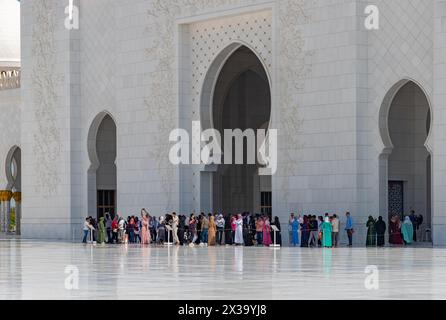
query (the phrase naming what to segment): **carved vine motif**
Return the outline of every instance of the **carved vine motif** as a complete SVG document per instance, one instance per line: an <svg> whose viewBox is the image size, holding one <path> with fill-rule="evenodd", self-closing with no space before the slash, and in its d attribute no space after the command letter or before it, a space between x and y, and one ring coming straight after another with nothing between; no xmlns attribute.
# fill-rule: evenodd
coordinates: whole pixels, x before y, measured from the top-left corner
<svg viewBox="0 0 446 320"><path fill-rule="evenodd" d="M305 7L310 5L312 1L306 0L283 0L279 2L279 21L278 25L279 31L279 79L278 92L280 99L278 107L279 111L280 126L282 141L286 141L286 148L281 148L279 155L286 159L279 159L281 166L279 169L282 177L282 201L289 202L295 200L290 198L289 184L290 176L295 176L297 172L298 159L293 151L298 150L302 144L300 139L301 125L303 120L299 115L299 102L297 95L302 91L304 80L311 71L311 58L313 54L311 51L305 50L305 41L302 32L302 26L310 22L310 18ZM281 141L278 142L280 147Z"/></svg>
<svg viewBox="0 0 446 320"><path fill-rule="evenodd" d="M55 55L54 40L55 23L54 4L50 1L47 0L43 1L33 1L32 9L36 20L33 27L32 36L32 54L35 59L32 68L31 77L33 101L35 105L34 116L36 121L37 129L34 135L33 153L35 158L37 179L36 180L36 191L46 196L53 194L60 181L57 171L61 149L60 134L56 124L57 114L56 110L58 102L56 90L57 82L62 80L54 76Z"/></svg>

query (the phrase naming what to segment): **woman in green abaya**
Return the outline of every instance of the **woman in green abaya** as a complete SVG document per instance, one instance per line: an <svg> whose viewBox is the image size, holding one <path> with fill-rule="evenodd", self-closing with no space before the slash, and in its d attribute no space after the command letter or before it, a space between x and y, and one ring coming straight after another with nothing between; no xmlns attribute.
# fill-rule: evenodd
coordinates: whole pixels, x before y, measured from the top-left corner
<svg viewBox="0 0 446 320"><path fill-rule="evenodd" d="M366 246L376 246L376 230L375 226L376 220L371 216L370 215L366 224L367 230L367 235Z"/></svg>
<svg viewBox="0 0 446 320"><path fill-rule="evenodd" d="M322 246L325 247L332 247L332 226L330 222L329 217L326 217L324 222L321 226L322 234Z"/></svg>

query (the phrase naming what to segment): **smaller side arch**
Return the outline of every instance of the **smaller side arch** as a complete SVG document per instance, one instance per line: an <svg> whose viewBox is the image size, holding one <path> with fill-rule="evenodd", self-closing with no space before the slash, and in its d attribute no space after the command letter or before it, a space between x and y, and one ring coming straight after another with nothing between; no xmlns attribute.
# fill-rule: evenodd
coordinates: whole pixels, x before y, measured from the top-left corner
<svg viewBox="0 0 446 320"><path fill-rule="evenodd" d="M112 119L116 126L116 120L109 111L103 111L97 114L91 123L88 133L87 140L87 149L90 162L90 170L97 170L100 164L96 146L97 135L101 124L105 117L108 116Z"/></svg>
<svg viewBox="0 0 446 320"><path fill-rule="evenodd" d="M410 78L403 78L397 82L389 89L384 97L379 110L379 130L381 139L384 147L380 154L380 157L391 154L394 147L390 135L389 127L388 122L390 111L391 106L397 94L403 86L411 82L415 84L424 94L427 100L429 108L429 114L431 127L428 132L427 138L425 142L425 146L432 155L432 150L429 144L432 132L432 123L433 115L432 106L430 98L428 94L422 85L415 80Z"/></svg>
<svg viewBox="0 0 446 320"><path fill-rule="evenodd" d="M104 122L106 120L113 122L115 150L117 153L117 131L118 129L116 121L110 112L106 111L102 111L94 117L89 129L87 139L87 150L90 164L87 170L87 204L88 214L92 216L99 215L98 210L98 202L97 195L99 186L97 185L101 183L100 177L104 178L104 172L101 173L103 163L101 164L100 154L101 150L98 150L98 138L100 135L101 126ZM116 192L116 164L117 154L115 154L113 159L109 159L113 161L113 168L111 172L106 170L105 176L109 177L113 182L106 181L114 185L114 192ZM114 194L114 209L116 209L116 194ZM110 166L110 163L105 164Z"/></svg>

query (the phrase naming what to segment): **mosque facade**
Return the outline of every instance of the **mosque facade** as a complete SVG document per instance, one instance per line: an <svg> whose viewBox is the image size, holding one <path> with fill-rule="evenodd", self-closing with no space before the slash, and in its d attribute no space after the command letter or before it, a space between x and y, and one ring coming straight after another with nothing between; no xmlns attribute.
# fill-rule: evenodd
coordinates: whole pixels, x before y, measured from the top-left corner
<svg viewBox="0 0 446 320"><path fill-rule="evenodd" d="M277 215L286 231L289 213L322 215L326 212L339 214L345 226L344 212L351 212L355 225L355 244L364 245L367 216L408 215L412 209L423 216L422 237L436 245L446 245L446 0L432 0L336 0L76 0L71 4L69 0L1 0L0 25L14 14L20 17L19 39L12 36L19 26L0 28L0 167L1 232L8 232L12 207L15 213L15 233L22 238L78 240L84 217L105 214L138 215L142 207L157 216L174 211L184 214L207 212L253 212ZM277 170L271 175L260 175L261 165L199 164L174 164L169 161L171 131L179 128L191 133L197 121L202 129L275 129L277 133Z"/></svg>

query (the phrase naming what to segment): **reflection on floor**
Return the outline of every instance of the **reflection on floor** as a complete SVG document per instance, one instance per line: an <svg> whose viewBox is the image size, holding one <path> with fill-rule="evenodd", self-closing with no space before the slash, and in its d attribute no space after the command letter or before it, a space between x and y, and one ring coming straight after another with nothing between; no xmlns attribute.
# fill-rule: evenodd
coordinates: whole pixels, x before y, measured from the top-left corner
<svg viewBox="0 0 446 320"><path fill-rule="evenodd" d="M431 299L446 298L446 249L436 248L349 248L327 249L223 247L176 247L100 246L51 242L7 240L0 240L0 299L268 299Z"/></svg>

